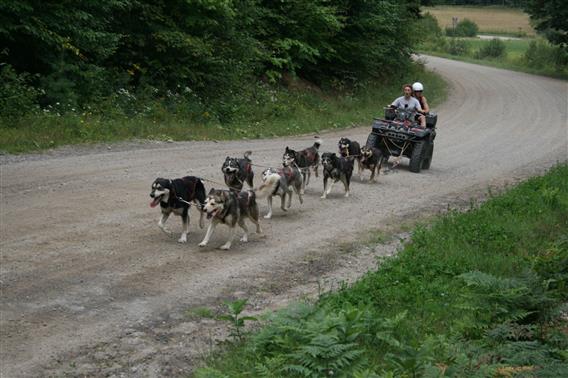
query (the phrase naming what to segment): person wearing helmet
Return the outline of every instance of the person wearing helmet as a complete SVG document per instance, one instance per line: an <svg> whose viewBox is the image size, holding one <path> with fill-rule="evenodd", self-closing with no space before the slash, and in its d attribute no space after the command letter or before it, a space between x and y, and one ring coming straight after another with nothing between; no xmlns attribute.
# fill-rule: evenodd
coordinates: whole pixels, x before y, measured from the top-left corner
<svg viewBox="0 0 568 378"><path fill-rule="evenodd" d="M415 82L412 86L413 93L412 94L419 102L422 108L422 112L425 114L429 113L429 106L425 96L423 96L423 91L424 89L422 83L418 82Z"/></svg>
<svg viewBox="0 0 568 378"><path fill-rule="evenodd" d="M405 84L403 87L403 96L399 97L392 102L391 106L392 108L408 110L408 111L417 112L417 118L419 119L421 127L426 127L426 121L424 115L420 114L424 111L423 110L418 99L412 96L413 88L410 84Z"/></svg>

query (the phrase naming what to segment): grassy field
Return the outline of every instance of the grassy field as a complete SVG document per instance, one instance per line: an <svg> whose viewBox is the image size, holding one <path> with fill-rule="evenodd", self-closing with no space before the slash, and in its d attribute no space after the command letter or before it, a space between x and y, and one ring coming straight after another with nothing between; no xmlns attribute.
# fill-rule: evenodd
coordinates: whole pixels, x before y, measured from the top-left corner
<svg viewBox="0 0 568 378"><path fill-rule="evenodd" d="M568 322L566 318L568 293L568 165L559 165L543 177L534 178L478 206L473 205L468 213L452 212L414 231L411 242L398 255L383 262L378 270L371 272L350 287L322 296L317 304L300 304L268 317L269 323L257 333L245 337L240 333L223 353L208 359L208 366L197 371L196 377L321 377L326 376L371 378L386 377L535 377L568 377ZM229 306L233 327L242 328L235 320L243 315L241 303Z"/></svg>
<svg viewBox="0 0 568 378"><path fill-rule="evenodd" d="M516 60L522 57L527 50L532 39L519 39L517 40L502 40L506 47L506 55L509 60ZM478 50L489 43L489 40L484 40L477 38L466 38L471 47L472 51Z"/></svg>
<svg viewBox="0 0 568 378"><path fill-rule="evenodd" d="M504 40L500 43L505 47L504 54L487 54L488 49L481 50L491 44L489 40L477 38L454 38L433 32L419 47L420 52L462 61L557 78L568 79L568 64L565 52L557 46L553 46L541 37L537 37L529 22L529 16L520 10L510 8L492 7L437 6L439 7L423 7L423 13L429 12L436 19L443 30L452 24L452 17L457 17L460 21L467 17L478 25L480 34L493 34L513 36L523 36L528 38Z"/></svg>
<svg viewBox="0 0 568 378"><path fill-rule="evenodd" d="M125 114L117 111L100 114L74 111L70 109L53 109L12 122L0 123L0 152L20 153L46 149L69 144L111 142L136 138L167 141L198 140L220 140L258 138L309 133L318 133L324 130L349 127L355 124L370 124L371 120L381 112L384 106L401 94L401 84L420 80L428 89L428 98L437 104L446 96L446 85L440 77L417 66L414 70L410 69L406 76L398 78L387 85L382 83L370 83L360 87L354 92L339 93L335 92L324 92L304 86L299 89L275 89L271 98L261 101L252 99L242 106L246 109L242 117L223 123L213 119L206 113L195 115L157 104L143 113Z"/></svg>
<svg viewBox="0 0 568 378"><path fill-rule="evenodd" d="M485 58L481 59L475 55L482 47L488 45L490 41L477 38L460 38L459 43L466 48L458 53L450 53L449 44L452 40L447 37L439 37L435 40L424 44L419 50L423 53L461 61L517 71L563 79L568 79L568 64L555 64L555 50L547 41L536 38L529 39L507 40L502 41L505 46L505 55L497 58ZM538 48L531 61L526 60L525 54L532 43L537 43Z"/></svg>
<svg viewBox="0 0 568 378"><path fill-rule="evenodd" d="M530 24L528 15L522 11L517 9L496 7L475 7L453 6L438 6L434 7L422 7L423 13L429 12L436 18L442 29L452 26L452 17L457 17L460 21L467 18L475 22L479 27L480 33L493 34L502 34L534 36L535 32Z"/></svg>

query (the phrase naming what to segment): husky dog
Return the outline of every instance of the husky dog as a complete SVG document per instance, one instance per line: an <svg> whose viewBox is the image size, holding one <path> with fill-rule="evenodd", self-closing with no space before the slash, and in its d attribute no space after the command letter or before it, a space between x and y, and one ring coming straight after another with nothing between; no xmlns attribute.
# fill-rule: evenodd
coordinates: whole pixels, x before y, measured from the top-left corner
<svg viewBox="0 0 568 378"><path fill-rule="evenodd" d="M350 184L351 176L352 176L354 163L353 158L345 157L339 157L334 153L327 152L322 154L322 161L324 180L324 189L321 198L325 199L330 192L334 183L340 181L344 184L345 190L345 197L349 197ZM330 178L332 180L328 187L327 183Z"/></svg>
<svg viewBox="0 0 568 378"><path fill-rule="evenodd" d="M172 233L166 229L165 224L171 213L181 216L183 229L178 242L183 243L187 242L187 235L189 232L189 210L191 202L195 202L200 212L200 217L199 226L203 229L203 213L201 210L206 198L205 188L201 179L193 176L185 176L187 177L172 179L158 178L152 183L150 197L152 198L151 207L155 207L160 204L162 216L158 224L161 230L168 234Z"/></svg>
<svg viewBox="0 0 568 378"><path fill-rule="evenodd" d="M293 191L298 195L300 204L303 204L303 178L299 169L294 166L290 166L280 169L268 168L263 172L262 177L263 182L257 191L257 197L267 197L269 212L263 217L269 220L272 216L272 196L280 196L281 200L281 209L284 211L291 207L291 203ZM288 203L285 208L285 203L286 195L288 195Z"/></svg>
<svg viewBox="0 0 568 378"><path fill-rule="evenodd" d="M254 191L245 191L237 192L226 190L211 189L206 199L203 209L207 214L207 218L211 220L205 236L199 246L202 247L207 245L218 223L227 224L230 228L230 236L226 243L219 248L226 250L230 249L237 224L244 230L244 234L240 240L243 242L248 242L248 229L245 223L245 218L249 218L256 226L256 233L262 233L259 221L259 210L256 201L256 197Z"/></svg>
<svg viewBox="0 0 568 378"><path fill-rule="evenodd" d="M322 141L318 136L312 146L300 151L296 151L291 149L287 146L283 155L283 167L292 166L297 166L302 173L303 177L304 187L308 186L311 173L310 172L310 168L314 169L315 176L318 177L318 169L320 158L319 153L319 149L322 143Z"/></svg>
<svg viewBox="0 0 568 378"><path fill-rule="evenodd" d="M344 137L339 140L338 144L339 152L340 156L345 157L353 157L357 160L358 170L359 177L361 177L362 168L361 163L361 151L360 144L347 138Z"/></svg>
<svg viewBox="0 0 568 378"><path fill-rule="evenodd" d="M370 181L374 181L375 170L378 176L382 167L383 162L385 158L380 150L374 147L366 146L361 148L361 158L360 162L361 164L362 170L367 169L371 171ZM362 172L359 172L359 178L361 179Z"/></svg>
<svg viewBox="0 0 568 378"><path fill-rule="evenodd" d="M243 187L243 183L246 181L251 189L253 186L253 182L254 174L252 170L252 165L249 156L253 153L247 150L244 154L244 158L232 158L228 156L223 164L221 169L224 175L224 181L231 191L239 192Z"/></svg>

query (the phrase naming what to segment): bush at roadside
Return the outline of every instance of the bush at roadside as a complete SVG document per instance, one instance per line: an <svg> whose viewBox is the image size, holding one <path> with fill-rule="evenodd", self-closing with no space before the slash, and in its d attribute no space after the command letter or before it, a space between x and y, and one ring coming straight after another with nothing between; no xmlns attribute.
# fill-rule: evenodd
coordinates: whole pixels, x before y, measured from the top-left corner
<svg viewBox="0 0 568 378"><path fill-rule="evenodd" d="M11 126L14 124L14 120L25 115L38 111L38 107L36 101L40 93L39 90L29 85L31 74L18 74L9 64L0 65L0 81L2 84L0 87L0 118L5 120L7 125Z"/></svg>
<svg viewBox="0 0 568 378"><path fill-rule="evenodd" d="M565 69L568 65L568 51L559 47L550 45L550 44L543 41L532 41L529 46L523 57L523 59L527 66L534 68L553 67L559 70Z"/></svg>
<svg viewBox="0 0 568 378"><path fill-rule="evenodd" d="M456 27L446 27L445 32L447 36L458 37L476 37L479 30L478 25L474 22L468 19L464 19L457 23Z"/></svg>
<svg viewBox="0 0 568 378"><path fill-rule="evenodd" d="M452 38L450 39L449 39L446 46L445 47L445 51L450 54L452 55L463 56L467 56L470 51L470 45L466 40L460 39Z"/></svg>
<svg viewBox="0 0 568 378"><path fill-rule="evenodd" d="M504 42L500 39L494 38L485 45L480 48L475 54L474 56L476 59L493 58L502 58L506 56L506 46Z"/></svg>

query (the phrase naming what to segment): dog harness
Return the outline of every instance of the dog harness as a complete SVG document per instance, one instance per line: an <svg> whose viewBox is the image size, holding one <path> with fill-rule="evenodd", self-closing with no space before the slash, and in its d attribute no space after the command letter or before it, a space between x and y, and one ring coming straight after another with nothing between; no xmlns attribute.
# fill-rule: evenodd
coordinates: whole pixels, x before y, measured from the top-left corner
<svg viewBox="0 0 568 378"><path fill-rule="evenodd" d="M221 219L222 223L225 223L225 219L226 219L230 212L230 207L232 204L233 200L233 196L235 195L232 191L228 191L229 195L229 199L226 203L225 209L224 210L221 214ZM237 206L237 211L239 211L238 207Z"/></svg>

